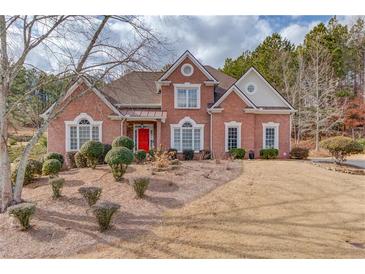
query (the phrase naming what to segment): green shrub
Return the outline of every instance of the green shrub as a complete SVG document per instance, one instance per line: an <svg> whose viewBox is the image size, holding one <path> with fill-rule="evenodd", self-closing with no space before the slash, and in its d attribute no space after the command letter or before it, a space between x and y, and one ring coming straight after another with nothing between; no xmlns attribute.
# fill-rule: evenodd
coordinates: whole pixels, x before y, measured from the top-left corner
<svg viewBox="0 0 365 274"><path fill-rule="evenodd" d="M33 175L42 175L42 166L43 166L41 161L36 160L32 159L29 159L28 161L28 165L29 165L33 173Z"/></svg>
<svg viewBox="0 0 365 274"><path fill-rule="evenodd" d="M137 198L143 198L144 196L145 191L146 191L150 182L150 179L147 177L143 177L139 178L136 178L135 177L133 186L135 193L136 191Z"/></svg>
<svg viewBox="0 0 365 274"><path fill-rule="evenodd" d="M60 161L56 159L50 159L48 160L47 160L43 163L42 172L43 175L47 175L51 177L57 176L60 171L62 166L61 165Z"/></svg>
<svg viewBox="0 0 365 274"><path fill-rule="evenodd" d="M134 144L133 140L126 136L121 136L116 138L115 138L112 143L112 146L113 148L118 147L125 147L131 150L133 150L134 146Z"/></svg>
<svg viewBox="0 0 365 274"><path fill-rule="evenodd" d="M172 160L177 159L177 151L178 153L177 149L172 148L168 149L168 151L169 159Z"/></svg>
<svg viewBox="0 0 365 274"><path fill-rule="evenodd" d="M233 148L229 150L229 152L230 156L234 159L244 159L245 153L246 153L245 149L241 148Z"/></svg>
<svg viewBox="0 0 365 274"><path fill-rule="evenodd" d="M138 150L135 154L135 158L138 164L139 163L143 163L146 159L147 153L143 150Z"/></svg>
<svg viewBox="0 0 365 274"><path fill-rule="evenodd" d="M47 137L43 135L39 138L38 142L41 146L46 147L47 147L48 141L47 142Z"/></svg>
<svg viewBox="0 0 365 274"><path fill-rule="evenodd" d="M261 149L260 152L260 157L263 159L273 159L277 158L279 153L278 149L273 148L270 148L266 149Z"/></svg>
<svg viewBox="0 0 365 274"><path fill-rule="evenodd" d="M8 212L10 216L13 216L17 218L21 226L22 230L26 230L30 228L30 220L32 216L35 212L36 208L35 204L31 203L22 203L10 207L8 208Z"/></svg>
<svg viewBox="0 0 365 274"><path fill-rule="evenodd" d="M102 191L102 189L98 187L82 187L77 191L83 196L87 203L90 207L94 205L99 199L101 195Z"/></svg>
<svg viewBox="0 0 365 274"><path fill-rule="evenodd" d="M17 141L16 140L12 138L8 138L8 144L12 146L17 144Z"/></svg>
<svg viewBox="0 0 365 274"><path fill-rule="evenodd" d="M309 150L308 148L300 147L293 147L290 152L289 154L291 159L307 159L309 154Z"/></svg>
<svg viewBox="0 0 365 274"><path fill-rule="evenodd" d="M87 159L81 152L77 152L74 157L76 166L78 168L86 168L87 166Z"/></svg>
<svg viewBox="0 0 365 274"><path fill-rule="evenodd" d="M111 167L113 175L116 181L121 181L129 165L133 162L134 158L132 151L125 147L113 147L107 154L105 158L105 162Z"/></svg>
<svg viewBox="0 0 365 274"><path fill-rule="evenodd" d="M209 150L200 150L200 159L203 160L210 160L212 156L211 151Z"/></svg>
<svg viewBox="0 0 365 274"><path fill-rule="evenodd" d="M120 207L120 205L114 203L108 202L101 202L103 203L96 204L92 206L92 211L96 217L101 232L106 230L108 229L113 215Z"/></svg>
<svg viewBox="0 0 365 274"><path fill-rule="evenodd" d="M320 142L320 144L322 148L327 149L336 160L336 163L341 163L346 160L346 158L348 155L360 153L364 150L361 144L355 141L348 137L340 136L329 138Z"/></svg>
<svg viewBox="0 0 365 274"><path fill-rule="evenodd" d="M34 180L34 172L32 166L28 163L26 167L24 176L23 185L27 185L33 182ZM15 184L17 175L19 162L16 162L13 170L12 171L11 176L11 180L13 184Z"/></svg>
<svg viewBox="0 0 365 274"><path fill-rule="evenodd" d="M154 159L155 155L155 150L154 149L150 149L148 153L151 159Z"/></svg>
<svg viewBox="0 0 365 274"><path fill-rule="evenodd" d="M52 189L53 194L53 198L59 198L61 195L61 193L65 180L64 178L54 177L56 178L51 178L49 179L49 183Z"/></svg>
<svg viewBox="0 0 365 274"><path fill-rule="evenodd" d="M64 158L62 154L54 152L50 152L45 155L43 159L44 161L52 159L56 159L57 160L61 163L61 167L63 166L64 162Z"/></svg>
<svg viewBox="0 0 365 274"><path fill-rule="evenodd" d="M71 152L67 152L66 155L67 163L69 168L75 168L77 167L75 159L75 156L77 152L73 151Z"/></svg>
<svg viewBox="0 0 365 274"><path fill-rule="evenodd" d="M193 160L194 156L194 151L189 149L190 150L183 150L183 154L184 160Z"/></svg>
<svg viewBox="0 0 365 274"><path fill-rule="evenodd" d="M103 155L103 151L104 147L102 143L97 141L95 141L91 140L86 142L81 146L80 151L87 159L87 163L90 168L95 169L96 165L98 162L99 157Z"/></svg>
<svg viewBox="0 0 365 274"><path fill-rule="evenodd" d="M98 163L102 165L103 164L105 164L105 157L107 153L111 150L112 146L109 144L103 144L103 148L104 147L102 155L101 154L98 160Z"/></svg>
<svg viewBox="0 0 365 274"><path fill-rule="evenodd" d="M362 146L364 151L365 151L365 138L362 138L355 140Z"/></svg>

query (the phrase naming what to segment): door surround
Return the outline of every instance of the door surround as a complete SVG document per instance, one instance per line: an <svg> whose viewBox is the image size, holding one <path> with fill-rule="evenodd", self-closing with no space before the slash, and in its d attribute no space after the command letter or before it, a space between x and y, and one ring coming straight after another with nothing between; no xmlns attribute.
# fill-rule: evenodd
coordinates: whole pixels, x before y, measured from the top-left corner
<svg viewBox="0 0 365 274"><path fill-rule="evenodd" d="M150 149L154 149L155 148L154 143L154 124L145 124L139 123L133 125L133 138L135 145L133 151L134 149L134 152L138 150L138 129L143 128L148 128L150 129L149 136L149 147Z"/></svg>

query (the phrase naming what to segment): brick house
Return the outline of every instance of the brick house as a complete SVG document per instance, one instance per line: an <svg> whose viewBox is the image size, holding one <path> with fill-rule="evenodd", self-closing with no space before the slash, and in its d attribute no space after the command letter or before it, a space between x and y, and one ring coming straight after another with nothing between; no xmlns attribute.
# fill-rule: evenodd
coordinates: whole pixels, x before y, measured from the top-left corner
<svg viewBox="0 0 365 274"><path fill-rule="evenodd" d="M239 147L254 151L257 158L261 148L275 147L279 149L279 157L286 158L290 150L291 115L296 111L264 78L255 68L251 68L238 80L226 75L210 66L204 66L187 50L166 72L149 72L133 71L99 89L94 88L86 79L81 79L71 87L65 98L73 98L62 113L50 123L48 130L48 151L58 152L64 154L69 151L77 151L85 141L92 139L110 144L116 136L127 135L135 141L135 149L149 150L161 146L165 149L174 148L181 152L185 149L192 149L197 153L202 149L212 151L214 157L224 157L230 148Z"/></svg>

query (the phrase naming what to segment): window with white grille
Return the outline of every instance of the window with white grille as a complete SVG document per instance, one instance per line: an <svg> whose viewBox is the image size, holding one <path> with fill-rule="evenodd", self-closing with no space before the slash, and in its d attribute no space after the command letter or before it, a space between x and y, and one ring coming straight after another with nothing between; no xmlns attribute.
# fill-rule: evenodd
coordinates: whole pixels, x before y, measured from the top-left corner
<svg viewBox="0 0 365 274"><path fill-rule="evenodd" d="M190 150L198 151L202 149L202 140L203 130L201 125L197 125L190 122L185 122L181 125L171 125L173 126L172 135L171 137L173 141L172 142L172 146L173 148L179 150L177 151Z"/></svg>

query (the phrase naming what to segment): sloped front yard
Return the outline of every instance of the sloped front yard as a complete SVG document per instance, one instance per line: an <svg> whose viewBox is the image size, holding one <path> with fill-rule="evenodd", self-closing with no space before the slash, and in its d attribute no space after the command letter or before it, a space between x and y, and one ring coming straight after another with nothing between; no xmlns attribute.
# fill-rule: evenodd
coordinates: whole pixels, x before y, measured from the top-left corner
<svg viewBox="0 0 365 274"><path fill-rule="evenodd" d="M308 162L292 161L244 161L243 173L240 177L218 188L212 192L180 209L172 209L165 216L161 224L157 225L149 235L136 242L122 240L114 246L105 245L97 248L93 251L78 255L84 258L191 258L365 258L365 183L364 176L345 174L327 170L314 166Z"/></svg>
<svg viewBox="0 0 365 274"><path fill-rule="evenodd" d="M73 257L78 253L90 252L99 246L116 246L121 241L138 242L138 239L149 233L152 227L162 222L162 215L166 210L181 207L185 204L204 195L219 186L239 176L242 166L240 161L229 163L228 168L226 162L216 165L214 161L192 161L183 163L178 169L159 173L154 173L149 165L133 165L129 167L124 182L120 183L115 182L108 166L98 166L96 170L86 169L74 169L59 174L66 179L62 198L55 200L51 198L51 190L46 178L40 179L36 182L25 187L23 199L37 203L37 210L32 222L33 226L28 232L22 232L18 230L16 221L4 214L0 214L0 258L18 258ZM78 192L78 188L82 186L99 186L103 189L101 200L108 200L122 205L120 211L114 216L112 229L100 234L95 218ZM146 193L147 197L143 200L135 199L135 193L129 183L134 176L149 176L151 180L150 186Z"/></svg>

